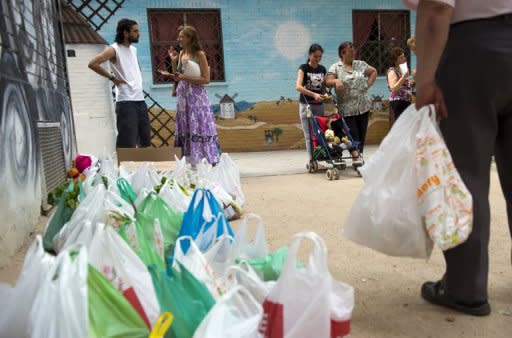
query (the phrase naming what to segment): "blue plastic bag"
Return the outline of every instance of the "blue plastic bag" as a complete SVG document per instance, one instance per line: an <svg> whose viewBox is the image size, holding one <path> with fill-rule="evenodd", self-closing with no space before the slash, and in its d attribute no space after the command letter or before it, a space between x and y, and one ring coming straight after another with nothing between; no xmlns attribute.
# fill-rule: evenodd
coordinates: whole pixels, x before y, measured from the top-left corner
<svg viewBox="0 0 512 338"><path fill-rule="evenodd" d="M226 232L232 237L235 237L231 226L225 216L224 211L210 190L200 188L195 191L188 208L183 217L182 225L178 237L185 236L189 236L195 239L200 238L198 245L203 252L211 246L215 240ZM185 253L188 251L189 243L184 243L182 247ZM210 230L212 226L217 226L216 232L212 234Z"/></svg>

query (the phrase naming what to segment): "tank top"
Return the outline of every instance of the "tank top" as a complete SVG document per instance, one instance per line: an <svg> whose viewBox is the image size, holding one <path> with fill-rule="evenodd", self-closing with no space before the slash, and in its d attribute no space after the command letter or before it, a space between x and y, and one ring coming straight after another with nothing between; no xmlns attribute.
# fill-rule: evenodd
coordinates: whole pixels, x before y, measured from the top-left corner
<svg viewBox="0 0 512 338"><path fill-rule="evenodd" d="M389 100L392 101L396 101L400 100L405 101L411 101L412 95L412 91L410 87L408 86L409 80L406 80L399 89L396 93L393 93L386 76L387 85L390 90L390 95ZM388 73L392 71L395 72L396 75L398 79L402 76L402 73L399 67L392 67L388 69Z"/></svg>
<svg viewBox="0 0 512 338"><path fill-rule="evenodd" d="M180 53L178 62L177 69L178 72L183 74L185 72L185 68L182 63L182 53ZM199 60L197 57L193 57L188 60L189 61L195 62L198 66L199 64Z"/></svg>
<svg viewBox="0 0 512 338"><path fill-rule="evenodd" d="M111 44L116 53L116 62L111 64L115 76L125 82L116 87L116 102L125 101L144 101L144 97L142 83L142 77L140 68L137 57L137 52L136 48L132 46L126 47L123 45L116 43Z"/></svg>

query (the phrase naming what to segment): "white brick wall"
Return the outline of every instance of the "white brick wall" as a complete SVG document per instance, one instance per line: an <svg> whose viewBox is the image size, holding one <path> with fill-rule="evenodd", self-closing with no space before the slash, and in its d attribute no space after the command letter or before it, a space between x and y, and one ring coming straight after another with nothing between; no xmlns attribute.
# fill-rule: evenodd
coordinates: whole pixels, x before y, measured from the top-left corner
<svg viewBox="0 0 512 338"><path fill-rule="evenodd" d="M95 73L88 68L88 64L91 59L103 50L106 46L91 44L79 44L77 45L66 45L67 50L73 49L76 53L76 57L67 57L67 61L71 93L71 98L75 123L78 152L91 154L98 156L103 154L104 149L110 153L115 151L115 142L116 132L114 106L112 102L111 86L111 82ZM108 63L104 65L108 70Z"/></svg>

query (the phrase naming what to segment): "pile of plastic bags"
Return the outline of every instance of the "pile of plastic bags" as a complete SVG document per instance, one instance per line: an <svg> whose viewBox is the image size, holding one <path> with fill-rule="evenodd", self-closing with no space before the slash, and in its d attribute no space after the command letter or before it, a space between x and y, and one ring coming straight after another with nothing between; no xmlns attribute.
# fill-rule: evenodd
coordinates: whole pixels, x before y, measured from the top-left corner
<svg viewBox="0 0 512 338"><path fill-rule="evenodd" d="M333 280L327 268L327 250L322 239L314 233L301 233L294 236L290 245L270 253L265 237L264 225L260 217L252 214L244 216L235 234L228 219L240 211L245 199L241 187L238 170L227 154L223 154L220 163L214 168L202 162L194 171L181 160L172 172L157 173L150 163L132 172L123 167L117 168L115 160L106 157L84 171L85 181L77 180L79 192L77 204L62 202L70 196L63 193L43 237L38 236L27 253L21 273L15 286L0 284L0 337L191 337L342 337L348 335L354 300L353 287ZM314 245L307 265L297 261L297 252L303 239L310 239Z"/></svg>

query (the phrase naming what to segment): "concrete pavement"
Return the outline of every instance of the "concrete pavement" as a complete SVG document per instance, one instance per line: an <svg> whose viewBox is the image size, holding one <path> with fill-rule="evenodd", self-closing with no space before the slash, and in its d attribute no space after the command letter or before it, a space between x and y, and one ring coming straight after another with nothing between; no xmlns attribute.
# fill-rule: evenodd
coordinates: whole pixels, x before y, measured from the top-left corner
<svg viewBox="0 0 512 338"><path fill-rule="evenodd" d="M263 152L229 153L231 157L239 167L241 177L250 177L267 176L282 175L301 174L306 172L306 166L308 159L305 149L300 150L290 150ZM367 160L377 149L377 145L365 146L365 156Z"/></svg>

